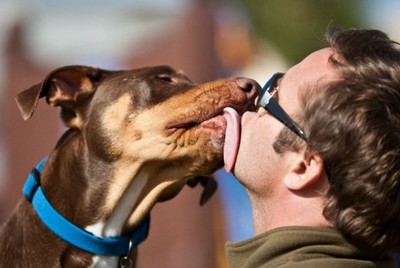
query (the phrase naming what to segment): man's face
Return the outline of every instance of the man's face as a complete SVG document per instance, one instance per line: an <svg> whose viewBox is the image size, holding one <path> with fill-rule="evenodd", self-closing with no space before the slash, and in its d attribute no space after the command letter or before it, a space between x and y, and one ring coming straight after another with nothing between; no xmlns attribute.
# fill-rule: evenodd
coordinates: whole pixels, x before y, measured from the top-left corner
<svg viewBox="0 0 400 268"><path fill-rule="evenodd" d="M261 195L259 196L271 195L278 191L281 184L282 178L286 175L291 164L291 158L295 152L287 152L283 154L277 154L274 150L272 146L278 135L285 126L279 121L265 110L261 107L258 112L246 112L241 119L242 129L239 149L233 173L249 191ZM315 52L311 54L302 61L288 70L288 72L279 80L278 101L279 105L284 109L289 116L295 120L300 106L299 96L314 86L324 84L335 79L335 73L333 68L329 63L329 58L332 54L332 50L327 48Z"/></svg>

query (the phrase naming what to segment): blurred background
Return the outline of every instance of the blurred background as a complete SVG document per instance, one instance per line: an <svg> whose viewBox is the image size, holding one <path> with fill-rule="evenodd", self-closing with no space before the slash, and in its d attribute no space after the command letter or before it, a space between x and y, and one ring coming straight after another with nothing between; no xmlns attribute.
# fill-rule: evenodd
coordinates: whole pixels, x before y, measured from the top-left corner
<svg viewBox="0 0 400 268"><path fill-rule="evenodd" d="M31 168L50 152L64 129L59 120L58 110L47 106L42 100L35 115L28 121L23 121L13 98L17 93L42 80L48 72L60 66L72 64L84 64L109 69L127 69L160 64L167 64L183 69L193 81L199 83L229 76L249 76L263 85L273 72L284 71L313 51L322 47L322 35L328 26L344 28L356 27L381 29L393 39L400 41L400 20L397 13L400 8L400 1L396 0L295 0L151 0L121 1L103 0L1 0L0 5L0 220L1 224L8 218L21 196L21 188ZM219 190L209 203L202 207L198 206L202 189L184 189L175 199L157 205L153 211L150 235L140 248L139 257L139 267L146 268L160 267L182 268L227 267L224 254L224 242L244 239L252 236L252 226L250 206L246 194L232 175L219 170L215 175L219 183Z"/></svg>

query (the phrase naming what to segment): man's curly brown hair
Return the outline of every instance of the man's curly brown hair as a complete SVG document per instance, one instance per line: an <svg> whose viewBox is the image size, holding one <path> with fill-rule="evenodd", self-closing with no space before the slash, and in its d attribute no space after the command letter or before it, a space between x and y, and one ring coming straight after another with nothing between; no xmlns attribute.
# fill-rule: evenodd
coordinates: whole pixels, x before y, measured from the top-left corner
<svg viewBox="0 0 400 268"><path fill-rule="evenodd" d="M318 87L325 87L321 90L310 90L308 95L302 96L302 107L298 116L299 122L308 137L308 147L318 153L323 159L328 174L330 186L326 196L324 215L349 241L359 246L383 255L392 253L400 249L400 45L389 39L387 35L377 30L368 30L353 29L344 31L331 30L326 33L325 40L333 52L330 62L341 78L326 85L314 85ZM292 146L298 144L298 138L293 138Z"/></svg>

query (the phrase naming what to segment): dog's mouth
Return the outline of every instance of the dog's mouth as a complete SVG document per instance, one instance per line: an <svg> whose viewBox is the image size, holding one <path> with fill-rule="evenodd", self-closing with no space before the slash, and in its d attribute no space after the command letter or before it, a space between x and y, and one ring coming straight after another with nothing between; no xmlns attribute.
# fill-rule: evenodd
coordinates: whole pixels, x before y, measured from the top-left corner
<svg viewBox="0 0 400 268"><path fill-rule="evenodd" d="M204 110L200 110L193 112L192 116L187 116L186 118L179 121L170 123L167 127L167 131L171 134L179 130L185 130L198 128L211 130L216 131L219 138L223 138L225 134L227 123L225 117L223 116L225 107L230 107L237 111L240 116L247 110L251 110L255 108L249 107L236 105L228 105L221 107L216 110L212 112L207 112Z"/></svg>
<svg viewBox="0 0 400 268"><path fill-rule="evenodd" d="M211 131L214 138L224 138L227 125L226 114L223 109L230 107L232 111L234 109L239 117L246 111L251 110L255 110L255 100L262 88L253 80L244 78L230 78L219 80L200 85L191 90L184 103L188 105L182 108L182 114L166 125L167 132L171 134L178 132L182 132L186 130L202 130Z"/></svg>

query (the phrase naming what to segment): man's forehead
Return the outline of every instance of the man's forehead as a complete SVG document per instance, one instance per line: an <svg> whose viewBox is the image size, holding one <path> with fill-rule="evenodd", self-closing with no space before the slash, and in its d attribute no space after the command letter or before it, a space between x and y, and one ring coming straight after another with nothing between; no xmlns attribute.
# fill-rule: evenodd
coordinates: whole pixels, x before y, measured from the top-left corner
<svg viewBox="0 0 400 268"><path fill-rule="evenodd" d="M310 54L306 57L300 62L291 68L288 72L292 71L301 72L312 72L320 70L332 69L332 67L330 63L329 62L329 58L333 55L333 51L329 48L325 48L314 52Z"/></svg>
<svg viewBox="0 0 400 268"><path fill-rule="evenodd" d="M298 86L305 83L322 83L330 81L333 79L337 79L337 73L332 65L329 60L333 53L332 49L328 48L325 48L314 52L309 55L296 65L289 69L286 74L282 82L281 86L294 86L294 82Z"/></svg>
<svg viewBox="0 0 400 268"><path fill-rule="evenodd" d="M306 93L310 89L316 88L317 85L327 84L336 79L338 79L338 75L334 68L330 62L329 59L333 53L331 49L327 48L326 49L322 49L312 53L299 63L288 70L279 82L279 102L289 115L295 113L295 111L299 105L299 97Z"/></svg>

